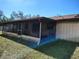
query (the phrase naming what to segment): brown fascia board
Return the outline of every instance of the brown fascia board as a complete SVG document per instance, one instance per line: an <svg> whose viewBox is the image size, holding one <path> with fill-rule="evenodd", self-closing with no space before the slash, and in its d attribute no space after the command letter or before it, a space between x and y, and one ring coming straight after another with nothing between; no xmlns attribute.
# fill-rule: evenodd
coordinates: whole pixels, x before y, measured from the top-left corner
<svg viewBox="0 0 79 59"><path fill-rule="evenodd" d="M54 20L46 17L37 17L35 18L31 18L20 20L17 19L17 20L10 21L1 23L0 24L7 24L20 22L32 21L36 20L35 21L37 20L38 21L43 21L41 22L45 21L49 21L47 19L51 20L52 21Z"/></svg>
<svg viewBox="0 0 79 59"><path fill-rule="evenodd" d="M32 18L22 19L18 20L18 19L16 20L5 22L2 23L10 23L17 22L28 21L39 19L44 18L42 17L36 17Z"/></svg>
<svg viewBox="0 0 79 59"><path fill-rule="evenodd" d="M73 15L69 15L59 16L50 17L51 19L58 20L66 20L75 19L79 19L79 14L71 14Z"/></svg>

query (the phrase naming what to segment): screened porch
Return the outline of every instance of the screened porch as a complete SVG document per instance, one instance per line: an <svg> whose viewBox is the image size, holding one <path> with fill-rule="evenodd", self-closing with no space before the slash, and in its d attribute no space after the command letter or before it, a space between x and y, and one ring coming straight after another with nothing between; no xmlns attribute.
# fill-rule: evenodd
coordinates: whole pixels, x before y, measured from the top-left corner
<svg viewBox="0 0 79 59"><path fill-rule="evenodd" d="M32 46L37 46L45 44L50 42L55 41L56 25L56 22L53 20L48 18L42 17L38 18L25 20L22 20L16 21L5 23L2 25L3 27L2 31L6 34L8 35L12 35L12 37L15 33L16 37L20 37L25 40L26 40L27 45L31 46L34 47Z"/></svg>

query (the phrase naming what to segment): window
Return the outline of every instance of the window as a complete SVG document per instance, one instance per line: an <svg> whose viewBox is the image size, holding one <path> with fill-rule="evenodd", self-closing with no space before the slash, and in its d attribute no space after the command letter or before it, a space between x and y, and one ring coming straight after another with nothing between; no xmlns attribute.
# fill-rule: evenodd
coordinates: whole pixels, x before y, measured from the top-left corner
<svg viewBox="0 0 79 59"><path fill-rule="evenodd" d="M54 24L52 23L47 23L47 29L49 30L53 30Z"/></svg>
<svg viewBox="0 0 79 59"><path fill-rule="evenodd" d="M32 26L32 32L36 33L39 32L39 28L40 24L38 23L33 23Z"/></svg>
<svg viewBox="0 0 79 59"><path fill-rule="evenodd" d="M28 32L28 23L23 23L22 26L22 33L26 35L30 34Z"/></svg>
<svg viewBox="0 0 79 59"><path fill-rule="evenodd" d="M13 24L13 32L16 33L17 33L17 26L18 28L17 24Z"/></svg>

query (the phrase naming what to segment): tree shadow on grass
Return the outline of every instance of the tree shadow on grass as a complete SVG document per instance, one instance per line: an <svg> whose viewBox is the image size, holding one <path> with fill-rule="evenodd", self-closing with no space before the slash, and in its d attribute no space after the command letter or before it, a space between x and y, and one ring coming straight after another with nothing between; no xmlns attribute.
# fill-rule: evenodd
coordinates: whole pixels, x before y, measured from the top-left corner
<svg viewBox="0 0 79 59"><path fill-rule="evenodd" d="M72 42L63 40L57 40L59 41L48 43L50 44L46 44L35 49L49 56L53 57L57 59L70 59L74 52L77 46L78 48L79 44L79 43Z"/></svg>

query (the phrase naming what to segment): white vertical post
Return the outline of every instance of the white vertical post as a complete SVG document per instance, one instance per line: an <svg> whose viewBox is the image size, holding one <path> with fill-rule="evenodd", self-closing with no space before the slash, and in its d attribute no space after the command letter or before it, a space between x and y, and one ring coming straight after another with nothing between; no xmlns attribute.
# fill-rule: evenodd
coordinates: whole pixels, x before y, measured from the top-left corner
<svg viewBox="0 0 79 59"><path fill-rule="evenodd" d="M41 28L42 22L40 22L39 33L39 39L37 45L41 44L40 43L41 37Z"/></svg>

